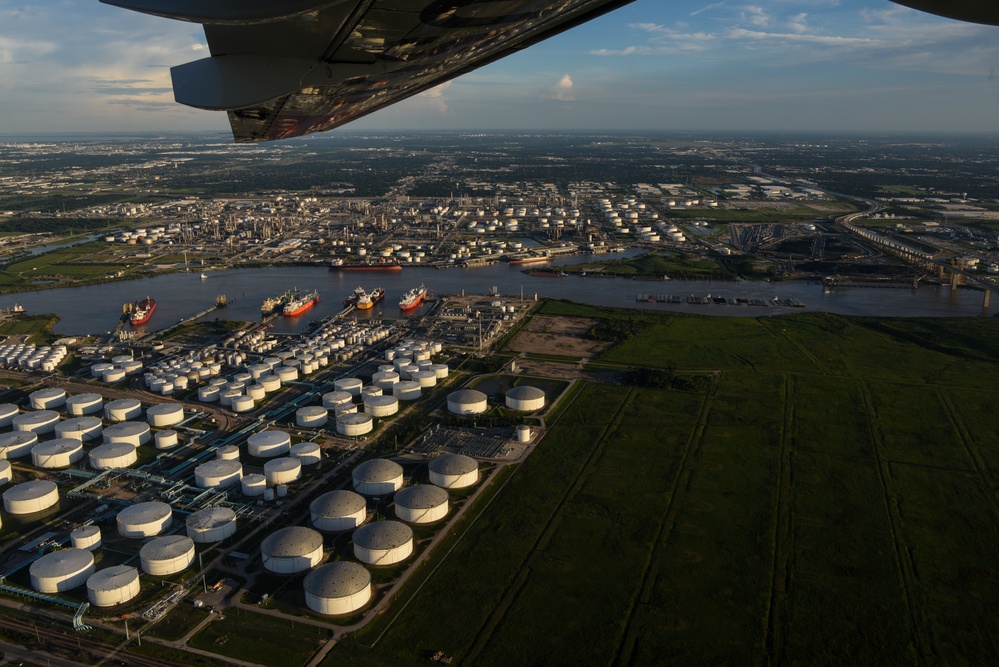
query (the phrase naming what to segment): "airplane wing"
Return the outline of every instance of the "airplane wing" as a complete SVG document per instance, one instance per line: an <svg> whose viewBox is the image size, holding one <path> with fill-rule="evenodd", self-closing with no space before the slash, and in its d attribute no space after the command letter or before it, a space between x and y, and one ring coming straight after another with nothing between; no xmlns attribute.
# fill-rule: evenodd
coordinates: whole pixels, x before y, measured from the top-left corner
<svg viewBox="0 0 999 667"><path fill-rule="evenodd" d="M963 21L994 25L999 25L999 4L994 0L891 0L899 4L930 13Z"/></svg>
<svg viewBox="0 0 999 667"><path fill-rule="evenodd" d="M227 111L236 142L254 142L288 138L329 130L416 94L625 5L634 0L100 0L104 3L158 16L201 23L205 30L211 57L170 68L176 101L197 108Z"/></svg>

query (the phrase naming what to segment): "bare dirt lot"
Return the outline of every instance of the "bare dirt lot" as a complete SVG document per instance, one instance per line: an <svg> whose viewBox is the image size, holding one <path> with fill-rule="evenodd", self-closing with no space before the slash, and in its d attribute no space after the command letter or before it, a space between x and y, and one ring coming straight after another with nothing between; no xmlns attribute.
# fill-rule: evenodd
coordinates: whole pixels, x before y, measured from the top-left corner
<svg viewBox="0 0 999 667"><path fill-rule="evenodd" d="M597 355L608 348L610 343L588 340L585 336L597 321L582 318L536 317L528 323L506 347L507 351L589 358Z"/></svg>

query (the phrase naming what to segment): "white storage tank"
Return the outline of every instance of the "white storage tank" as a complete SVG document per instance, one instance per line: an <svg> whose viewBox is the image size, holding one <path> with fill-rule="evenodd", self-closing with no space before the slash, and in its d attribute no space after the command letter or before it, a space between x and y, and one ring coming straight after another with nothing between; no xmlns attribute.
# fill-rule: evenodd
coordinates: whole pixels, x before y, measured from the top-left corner
<svg viewBox="0 0 999 667"><path fill-rule="evenodd" d="M431 460L428 465L430 483L445 489L460 489L469 487L478 482L479 477L478 464L476 460L467 456L456 454L447 454Z"/></svg>
<svg viewBox="0 0 999 667"><path fill-rule="evenodd" d="M265 400L267 391L264 386L260 384L251 384L246 389L246 395L255 402Z"/></svg>
<svg viewBox="0 0 999 667"><path fill-rule="evenodd" d="M20 414L13 418L12 424L15 431L29 431L39 435L47 434L53 432L60 418L57 412L49 410L42 410L38 411Z"/></svg>
<svg viewBox="0 0 999 667"><path fill-rule="evenodd" d="M124 603L134 598L140 592L140 585L138 571L133 567L119 565L103 569L90 576L87 580L88 599L92 605L99 607L109 607Z"/></svg>
<svg viewBox="0 0 999 667"><path fill-rule="evenodd" d="M314 612L326 615L339 615L353 613L365 606L371 598L372 593L370 573L360 564L347 561L336 561L322 566L307 575L303 583L306 604Z"/></svg>
<svg viewBox="0 0 999 667"><path fill-rule="evenodd" d="M258 380L258 384L262 386L268 394L276 391L281 388L282 383L281 379L276 375L272 374L268 374L260 377Z"/></svg>
<svg viewBox="0 0 999 667"><path fill-rule="evenodd" d="M287 484L300 478L301 474L302 463L299 459L292 457L282 457L269 460L264 465L264 473L267 483L271 485Z"/></svg>
<svg viewBox="0 0 999 667"><path fill-rule="evenodd" d="M298 369L291 366L283 366L276 369L274 373L283 385L297 380L299 376Z"/></svg>
<svg viewBox="0 0 999 667"><path fill-rule="evenodd" d="M7 427L11 425L14 418L18 413L18 409L16 405L12 404L0 404L0 427Z"/></svg>
<svg viewBox="0 0 999 667"><path fill-rule="evenodd" d="M203 386L198 388L198 399L200 402L211 403L219 401L221 392L218 386Z"/></svg>
<svg viewBox="0 0 999 667"><path fill-rule="evenodd" d="M195 556L195 548L193 540L189 537L180 535L170 535L156 538L143 545L139 552L141 569L146 573L155 576L165 576L181 572L192 564Z"/></svg>
<svg viewBox="0 0 999 667"><path fill-rule="evenodd" d="M399 400L393 396L373 396L365 399L364 404L365 413L375 417L384 418L396 414L399 409Z"/></svg>
<svg viewBox="0 0 999 667"><path fill-rule="evenodd" d="M216 449L216 458L220 460L239 460L239 448L234 445L225 445Z"/></svg>
<svg viewBox="0 0 999 667"><path fill-rule="evenodd" d="M439 380L446 379L449 375L449 366L446 364L431 364L430 370L434 372L437 379Z"/></svg>
<svg viewBox="0 0 999 667"><path fill-rule="evenodd" d="M270 571L281 574L292 574L310 569L319 563L323 555L323 538L320 533L312 529L300 526L292 526L277 530L264 539L261 544L262 561L265 568Z"/></svg>
<svg viewBox="0 0 999 667"><path fill-rule="evenodd" d="M507 407L513 410L525 412L533 412L544 408L546 399L544 391L536 387L525 385L521 385L512 388L507 391L505 395L505 402Z"/></svg>
<svg viewBox="0 0 999 667"><path fill-rule="evenodd" d="M13 471L12 466L9 460L0 460L0 486L10 483L13 479Z"/></svg>
<svg viewBox="0 0 999 667"><path fill-rule="evenodd" d="M326 408L322 406L306 406L296 410L296 424L301 427L306 428L320 428L324 426L328 423L328 412Z"/></svg>
<svg viewBox="0 0 999 667"><path fill-rule="evenodd" d="M14 515L29 515L49 509L58 504L59 500L58 488L56 484L49 480L35 480L14 485L3 493L3 503L6 513Z"/></svg>
<svg viewBox="0 0 999 667"><path fill-rule="evenodd" d="M172 525L172 509L169 504L158 501L148 501L129 506L119 512L116 518L116 522L119 534L123 537L137 539L158 535Z"/></svg>
<svg viewBox="0 0 999 667"><path fill-rule="evenodd" d="M51 469L58 468L65 468L82 459L84 454L82 442L71 438L59 438L37 444L31 449L32 463L35 467Z"/></svg>
<svg viewBox="0 0 999 667"><path fill-rule="evenodd" d="M241 481L241 487L244 495L250 497L255 497L264 495L267 489L266 484L266 478L261 474L252 473L244 476Z"/></svg>
<svg viewBox="0 0 999 667"><path fill-rule="evenodd" d="M173 430L163 430L156 433L154 437L156 449L161 450L169 449L175 447L179 444L179 436L177 432Z"/></svg>
<svg viewBox="0 0 999 667"><path fill-rule="evenodd" d="M96 470L103 470L115 468L127 468L136 463L138 458L136 447L128 443L111 443L97 446L89 452L89 465Z"/></svg>
<svg viewBox="0 0 999 667"><path fill-rule="evenodd" d="M462 389L448 395L447 399L448 409L451 413L459 415L471 415L484 413L488 408L486 395L479 391L471 389Z"/></svg>
<svg viewBox="0 0 999 667"><path fill-rule="evenodd" d="M179 424L184 420L184 411L182 405L174 403L165 403L152 406L146 412L148 424L154 427L162 428Z"/></svg>
<svg viewBox="0 0 999 667"><path fill-rule="evenodd" d="M290 455L300 460L302 466L308 466L318 464L321 460L321 448L319 444L312 442L303 442L292 446L290 450Z"/></svg>
<svg viewBox="0 0 999 667"><path fill-rule="evenodd" d="M352 480L354 488L360 494L372 496L380 496L392 493L402 487L404 476L403 468L398 464L387 459L377 458L363 462L352 471Z"/></svg>
<svg viewBox="0 0 999 667"><path fill-rule="evenodd" d="M239 483L242 477L242 464L237 460L214 460L198 465L195 469L195 485L200 488L207 489L224 489Z"/></svg>
<svg viewBox="0 0 999 667"><path fill-rule="evenodd" d="M109 402L104 406L105 416L109 420L117 422L122 422L139 418L142 412L140 402L136 399L120 399Z"/></svg>
<svg viewBox="0 0 999 667"><path fill-rule="evenodd" d="M399 373L392 371L379 371L372 375L372 384L379 387L384 391L392 391L394 387L401 379Z"/></svg>
<svg viewBox="0 0 999 667"><path fill-rule="evenodd" d="M244 413L252 411L255 407L255 401L253 397L248 395L243 395L232 398L231 405L232 411L236 413Z"/></svg>
<svg viewBox="0 0 999 667"><path fill-rule="evenodd" d="M151 432L148 424L140 422L121 422L107 427L103 432L104 443L125 442L137 447L149 442L151 438Z"/></svg>
<svg viewBox="0 0 999 667"><path fill-rule="evenodd" d="M382 388L377 386L367 386L362 388L361 395L362 402L371 397L382 396L384 393Z"/></svg>
<svg viewBox="0 0 999 667"><path fill-rule="evenodd" d="M360 395L363 386L363 382L359 378L351 377L341 378L334 381L335 390L349 393L352 397L356 397Z"/></svg>
<svg viewBox="0 0 999 667"><path fill-rule="evenodd" d="M399 519L408 523L423 524L436 522L446 517L449 509L449 497L447 491L437 486L431 485L413 485L400 490L394 495L395 513Z"/></svg>
<svg viewBox="0 0 999 667"><path fill-rule="evenodd" d="M388 520L365 524L355 530L352 536L354 556L362 562L379 566L391 565L403 561L413 553L413 533L411 528L404 523Z"/></svg>
<svg viewBox="0 0 999 667"><path fill-rule="evenodd" d="M265 430L250 436L247 441L248 453L250 457L269 458L285 455L290 451L291 441L290 435L282 431L272 430Z"/></svg>
<svg viewBox="0 0 999 667"><path fill-rule="evenodd" d="M529 426L521 424L516 427L515 432L517 442L521 443L525 443L529 442L532 436L531 430Z"/></svg>
<svg viewBox="0 0 999 667"><path fill-rule="evenodd" d="M65 592L84 585L95 570L93 553L84 549L70 548L51 552L42 556L32 563L29 569L31 587L37 592L51 594Z"/></svg>
<svg viewBox="0 0 999 667"><path fill-rule="evenodd" d="M54 430L56 437L65 438L73 438L85 443L99 439L102 435L103 431L103 426L101 420L97 417L89 416L72 418L56 424Z"/></svg>
<svg viewBox="0 0 999 667"><path fill-rule="evenodd" d="M67 413L73 416L82 416L102 412L104 407L103 399L101 395L94 393L85 393L72 396L67 399L65 404Z"/></svg>
<svg viewBox="0 0 999 667"><path fill-rule="evenodd" d="M373 429L373 419L370 414L360 413L349 413L337 416L336 425L337 432L341 435L351 437L356 437L370 433Z"/></svg>
<svg viewBox="0 0 999 667"><path fill-rule="evenodd" d="M392 388L393 396L401 401L412 401L421 398L422 391L418 382L406 380L396 383Z"/></svg>
<svg viewBox="0 0 999 667"><path fill-rule="evenodd" d="M187 535L196 543L204 544L218 542L235 534L237 527L236 514L232 509L225 507L209 507L193 513L186 519L186 527Z"/></svg>
<svg viewBox="0 0 999 667"><path fill-rule="evenodd" d="M27 456L38 441L38 437L36 433L28 431L16 431L14 432L0 435L0 459L8 459L19 458L23 456Z"/></svg>
<svg viewBox="0 0 999 667"><path fill-rule="evenodd" d="M323 531L342 531L351 530L364 523L367 517L367 503L363 496L348 490L334 490L321 495L310 504L311 523L316 528Z"/></svg>
<svg viewBox="0 0 999 667"><path fill-rule="evenodd" d="M75 529L70 533L71 543L73 548L93 551L101 547L102 541L101 531L99 526L91 524L92 525L82 526Z"/></svg>
<svg viewBox="0 0 999 667"><path fill-rule="evenodd" d="M65 390L59 388L52 387L37 390L29 394L30 405L33 410L52 410L64 406L66 403L67 395Z"/></svg>

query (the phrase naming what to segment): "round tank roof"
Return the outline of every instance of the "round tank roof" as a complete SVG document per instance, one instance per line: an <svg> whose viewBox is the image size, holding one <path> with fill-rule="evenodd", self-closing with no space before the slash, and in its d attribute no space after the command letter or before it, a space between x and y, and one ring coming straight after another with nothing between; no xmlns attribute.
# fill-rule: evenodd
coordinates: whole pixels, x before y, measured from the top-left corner
<svg viewBox="0 0 999 667"><path fill-rule="evenodd" d="M377 458L363 462L354 469L352 473L353 478L361 482L379 482L393 480L403 474L403 470L400 465L387 459Z"/></svg>
<svg viewBox="0 0 999 667"><path fill-rule="evenodd" d="M434 485L416 485L400 489L394 496L395 504L412 509L430 509L438 507L448 502L449 497L447 491Z"/></svg>
<svg viewBox="0 0 999 667"><path fill-rule="evenodd" d="M364 525L356 529L353 534L353 540L355 544L365 549L376 551L395 549L408 543L413 537L413 531L409 526L397 521L386 520Z"/></svg>
<svg viewBox="0 0 999 667"><path fill-rule="evenodd" d="M45 578L55 578L67 576L80 572L93 564L94 560L93 554L87 549L67 548L45 554L30 565L29 572L32 577Z"/></svg>
<svg viewBox="0 0 999 667"><path fill-rule="evenodd" d="M350 516L366 508L366 501L364 497L352 491L344 490L335 490L318 496L310 505L310 512L316 516L327 517Z"/></svg>
<svg viewBox="0 0 999 667"><path fill-rule="evenodd" d="M476 404L487 400L487 395L477 390L469 389L461 389L463 390L456 391L448 395L448 400L455 403L466 404Z"/></svg>
<svg viewBox="0 0 999 667"><path fill-rule="evenodd" d="M351 596L361 592L371 583L371 576L367 569L357 563L346 561L337 561L321 566L305 577L303 584L306 591L317 597L324 598L342 598Z"/></svg>
<svg viewBox="0 0 999 667"><path fill-rule="evenodd" d="M431 472L443 475L465 475L478 469L478 462L474 459L465 455L455 454L449 454L435 458L429 462L428 467Z"/></svg>
<svg viewBox="0 0 999 667"><path fill-rule="evenodd" d="M3 493L3 498L9 502L30 501L38 499L46 496L57 490L57 485L53 482L49 480L36 480L18 484L12 487Z"/></svg>
<svg viewBox="0 0 999 667"><path fill-rule="evenodd" d="M323 536L318 532L312 529L300 526L292 526L277 530L264 539L261 544L262 553L274 557L297 557L311 554L323 545Z"/></svg>
<svg viewBox="0 0 999 667"><path fill-rule="evenodd" d="M87 580L87 588L96 591L115 591L126 587L138 576L136 568L122 565L118 565L103 569L97 572Z"/></svg>
<svg viewBox="0 0 999 667"><path fill-rule="evenodd" d="M194 549L194 542L190 537L179 535L166 535L168 536L158 537L150 541L141 547L140 552L140 558L147 560L170 560L181 557L188 553Z"/></svg>
<svg viewBox="0 0 999 667"><path fill-rule="evenodd" d="M195 512L186 519L186 527L192 530L201 531L206 531L229 524L236 519L236 514L232 509L224 507L210 507Z"/></svg>
<svg viewBox="0 0 999 667"><path fill-rule="evenodd" d="M545 392L538 388L526 385L522 385L511 388L505 394L506 397L521 401L543 399L545 398Z"/></svg>
<svg viewBox="0 0 999 667"><path fill-rule="evenodd" d="M199 465L195 468L195 474L204 477L227 477L241 471L242 465L238 459L215 459Z"/></svg>
<svg viewBox="0 0 999 667"><path fill-rule="evenodd" d="M127 507L119 512L118 519L121 523L130 524L144 524L159 521L172 514L172 507L166 503L154 501L140 503Z"/></svg>

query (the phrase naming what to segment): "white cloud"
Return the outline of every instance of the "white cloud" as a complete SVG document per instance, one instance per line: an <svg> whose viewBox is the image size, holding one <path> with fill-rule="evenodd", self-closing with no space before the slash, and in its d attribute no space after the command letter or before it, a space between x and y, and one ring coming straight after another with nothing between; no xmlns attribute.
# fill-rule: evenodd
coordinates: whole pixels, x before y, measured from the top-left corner
<svg viewBox="0 0 999 667"><path fill-rule="evenodd" d="M569 74L564 74L558 82L548 90L542 99L548 99L566 102L570 102L576 99L574 88L574 83Z"/></svg>

